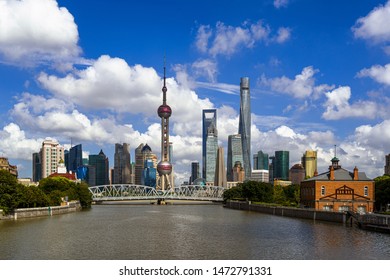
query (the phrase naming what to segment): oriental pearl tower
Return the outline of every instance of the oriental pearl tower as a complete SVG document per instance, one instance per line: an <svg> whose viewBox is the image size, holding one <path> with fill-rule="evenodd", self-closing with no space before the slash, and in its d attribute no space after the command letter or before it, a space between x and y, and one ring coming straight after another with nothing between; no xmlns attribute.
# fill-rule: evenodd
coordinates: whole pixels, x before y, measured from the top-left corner
<svg viewBox="0 0 390 280"><path fill-rule="evenodd" d="M164 75L162 93L163 91L163 104L157 109L158 115L161 119L161 160L157 166L157 170L160 176L160 181L158 187L163 191L167 190L171 188L171 184L169 178L170 173L171 174L172 170L172 166L170 162L169 155L169 118L172 113L170 106L166 104L166 94L167 90L166 83L166 72L165 61L164 64Z"/></svg>

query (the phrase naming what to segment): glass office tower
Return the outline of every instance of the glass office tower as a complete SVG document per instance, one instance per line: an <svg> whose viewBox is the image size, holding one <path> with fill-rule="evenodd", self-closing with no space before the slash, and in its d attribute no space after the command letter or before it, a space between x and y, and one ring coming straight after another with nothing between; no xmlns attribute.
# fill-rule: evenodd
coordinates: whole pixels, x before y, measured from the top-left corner
<svg viewBox="0 0 390 280"><path fill-rule="evenodd" d="M242 145L243 161L243 165L245 172L245 178L250 180L251 176L251 115L250 100L249 77L242 77L240 85L240 104L239 127L239 132L238 132L241 136Z"/></svg>

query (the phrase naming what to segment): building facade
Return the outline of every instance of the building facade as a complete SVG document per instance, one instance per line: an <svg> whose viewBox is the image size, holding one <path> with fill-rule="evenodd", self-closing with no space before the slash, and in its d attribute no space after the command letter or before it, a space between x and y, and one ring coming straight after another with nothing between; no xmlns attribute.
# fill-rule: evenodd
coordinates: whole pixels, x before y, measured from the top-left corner
<svg viewBox="0 0 390 280"><path fill-rule="evenodd" d="M253 157L253 161L254 169L259 170L268 170L269 166L269 155L261 150L260 149Z"/></svg>
<svg viewBox="0 0 390 280"><path fill-rule="evenodd" d="M205 161L204 165L206 174L205 175L206 182L210 182L214 183L216 166L217 162L218 142L218 133L216 128L212 123L207 130L206 145L206 152Z"/></svg>
<svg viewBox="0 0 390 280"><path fill-rule="evenodd" d="M88 172L89 182L88 182L91 186L106 185L110 183L109 180L109 161L108 159L102 150L101 150L98 155L89 155L89 163Z"/></svg>
<svg viewBox="0 0 390 280"><path fill-rule="evenodd" d="M390 154L389 154L385 156L385 161L384 174L390 175Z"/></svg>
<svg viewBox="0 0 390 280"><path fill-rule="evenodd" d="M289 180L289 151L276 151L275 154L275 158L273 162L273 178L275 181L275 179L287 181Z"/></svg>
<svg viewBox="0 0 390 280"><path fill-rule="evenodd" d="M241 163L243 162L242 145L241 139L241 135L240 134L236 134L234 135L229 135L228 138L228 144L227 165L227 180L229 181L233 181L233 169L236 162L238 161Z"/></svg>
<svg viewBox="0 0 390 280"><path fill-rule="evenodd" d="M202 112L202 177L206 179L207 168L207 140L211 125L214 128L210 131L212 131L216 130L217 126L217 113L216 109L204 109ZM216 146L215 151L215 155L216 157L217 148ZM215 135L211 136L214 137Z"/></svg>
<svg viewBox="0 0 390 280"><path fill-rule="evenodd" d="M347 211L353 211L361 213L373 212L375 199L375 185L374 180L368 178L364 172L360 172L356 166L352 172L340 167L338 158L334 157L328 171L326 172L305 180L301 182L300 195L301 193L301 204L306 207L313 208L318 210L342 212Z"/></svg>
<svg viewBox="0 0 390 280"><path fill-rule="evenodd" d="M292 184L299 185L304 180L306 175L305 170L302 165L303 164L296 164L292 166L289 172L289 177Z"/></svg>
<svg viewBox="0 0 390 280"><path fill-rule="evenodd" d="M156 188L157 170L155 167L155 164L152 159L146 159L144 163L143 178L143 185L148 186L155 188Z"/></svg>
<svg viewBox="0 0 390 280"><path fill-rule="evenodd" d="M256 170L252 170L252 175L251 180L259 182L263 182L268 183L269 181L269 170L267 169L254 169Z"/></svg>
<svg viewBox="0 0 390 280"><path fill-rule="evenodd" d="M191 176L189 182L189 184L193 184L193 182L199 178L200 178L200 167L199 162L192 162L191 165Z"/></svg>
<svg viewBox="0 0 390 280"><path fill-rule="evenodd" d="M239 124L239 128L238 132L241 136L242 145L243 161L243 165L245 172L246 178L250 178L252 169L251 164L251 115L250 98L249 77L242 77L240 84L240 107Z"/></svg>
<svg viewBox="0 0 390 280"><path fill-rule="evenodd" d="M227 182L225 166L224 161L224 152L223 147L218 147L217 158L215 171L214 186L217 186L225 188L227 187Z"/></svg>
<svg viewBox="0 0 390 280"><path fill-rule="evenodd" d="M62 146L56 141L48 138L43 141L41 151L40 149L41 169L41 179L48 177L51 174L56 172L57 170L58 164L62 158L63 161L64 159L64 147Z"/></svg>
<svg viewBox="0 0 390 280"><path fill-rule="evenodd" d="M117 143L115 145L114 162L113 179L112 177L113 183L114 184L127 184L131 183L131 166L130 145L126 143L121 144Z"/></svg>
<svg viewBox="0 0 390 280"><path fill-rule="evenodd" d="M41 154L38 152L32 154L32 176L33 182L39 182L42 178L42 169L41 158Z"/></svg>
<svg viewBox="0 0 390 280"><path fill-rule="evenodd" d="M83 165L82 150L82 146L83 145L79 144L78 145L71 147L65 157L65 164L68 172L71 171L74 173L78 171L77 170L78 167Z"/></svg>
<svg viewBox="0 0 390 280"><path fill-rule="evenodd" d="M305 178L310 178L314 176L314 174L317 170L317 151L309 150L307 150L303 155L301 159L301 161L302 165L305 170Z"/></svg>
<svg viewBox="0 0 390 280"><path fill-rule="evenodd" d="M6 170L16 177L18 177L18 173L17 166L9 164L8 158L4 157L0 157L0 169L2 170Z"/></svg>
<svg viewBox="0 0 390 280"><path fill-rule="evenodd" d="M241 183L245 181L245 171L243 167L242 168L242 163L240 161L236 161L233 168L233 175L232 182L237 182Z"/></svg>

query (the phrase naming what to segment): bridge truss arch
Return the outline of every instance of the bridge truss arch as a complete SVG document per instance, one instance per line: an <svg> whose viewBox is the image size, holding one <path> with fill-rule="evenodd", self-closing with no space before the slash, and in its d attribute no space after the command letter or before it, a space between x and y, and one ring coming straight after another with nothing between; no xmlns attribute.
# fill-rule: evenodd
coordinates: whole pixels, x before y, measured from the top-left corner
<svg viewBox="0 0 390 280"><path fill-rule="evenodd" d="M104 185L89 187L89 190L92 194L93 201L98 202L108 201L139 200L188 200L211 201L223 201L223 196L224 188L217 186L186 185L179 186L165 191L161 191L149 186L130 184L117 184L115 185Z"/></svg>

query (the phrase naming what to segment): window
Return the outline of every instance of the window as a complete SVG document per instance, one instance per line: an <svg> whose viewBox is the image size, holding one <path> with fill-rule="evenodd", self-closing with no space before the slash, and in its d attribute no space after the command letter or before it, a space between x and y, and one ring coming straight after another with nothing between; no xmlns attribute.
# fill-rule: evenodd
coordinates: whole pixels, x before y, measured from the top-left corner
<svg viewBox="0 0 390 280"><path fill-rule="evenodd" d="M325 194L325 186L321 186L321 196L324 196Z"/></svg>
<svg viewBox="0 0 390 280"><path fill-rule="evenodd" d="M364 196L368 196L368 186L364 186Z"/></svg>

